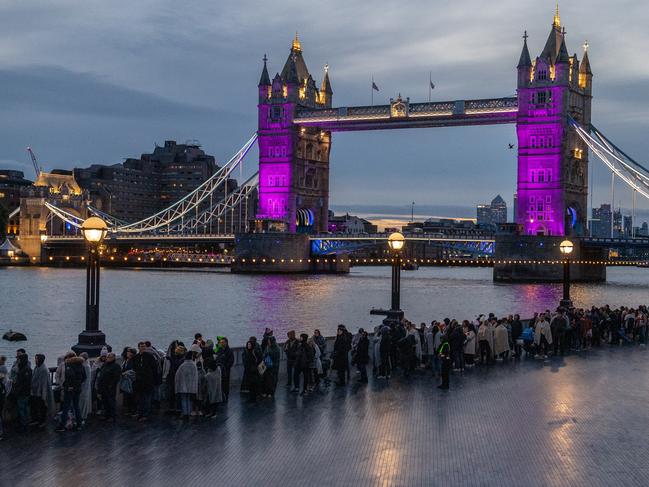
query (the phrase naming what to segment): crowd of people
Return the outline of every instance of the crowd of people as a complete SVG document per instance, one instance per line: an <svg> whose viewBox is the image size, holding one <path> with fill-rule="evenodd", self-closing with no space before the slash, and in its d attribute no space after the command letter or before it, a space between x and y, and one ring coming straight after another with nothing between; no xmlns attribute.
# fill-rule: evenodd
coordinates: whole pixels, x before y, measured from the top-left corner
<svg viewBox="0 0 649 487"><path fill-rule="evenodd" d="M266 328L260 343L252 336L246 343L241 358L243 369L240 392L252 402L274 397L279 382L282 351L285 358L286 386L290 393L306 395L330 385L330 371L335 370L335 386L340 387L351 381L353 367L360 383L368 383L368 366L372 363L372 373L377 381L387 380L397 371L405 376L428 370L440 381L439 389L449 389L451 371L460 373L477 365L486 366L527 357L545 360L551 355L559 356L608 344L613 345L633 344L647 346L649 310L645 306L612 309L608 306L588 309L559 309L535 314L531 320L522 321L518 314L499 318L492 314L461 322L447 318L417 327L407 320L389 321L376 327L371 337L362 327L354 335L342 324L338 326L332 348L317 328L312 334L288 332L286 341L280 346L271 328ZM138 343L137 349L126 347L119 356L105 347L97 359L90 359L87 354L70 351L59 358L53 382L43 354L36 354L32 365L25 349L18 349L13 365L8 370L5 357L0 355L0 440L4 434L3 418L7 409L12 411L18 432L45 428L49 417L55 419L58 431L82 429L90 415L114 423L117 418L117 399L121 396L123 413L145 423L150 418L153 408L160 409L186 420L193 416L217 417L220 404L229 401L231 368L235 365L235 356L226 337L217 336L216 343L197 333L189 347L179 340L173 340L164 352L147 341Z"/></svg>

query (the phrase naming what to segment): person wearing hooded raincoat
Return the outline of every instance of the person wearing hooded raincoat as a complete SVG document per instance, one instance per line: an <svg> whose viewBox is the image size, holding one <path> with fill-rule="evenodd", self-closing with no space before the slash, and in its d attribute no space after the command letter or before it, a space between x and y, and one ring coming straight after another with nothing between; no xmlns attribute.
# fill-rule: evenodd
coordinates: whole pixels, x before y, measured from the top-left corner
<svg viewBox="0 0 649 487"><path fill-rule="evenodd" d="M35 357L35 367L32 374L31 390L32 404L31 412L33 420L37 423L39 428L45 427L48 411L51 414L53 410L53 397L52 388L49 370L45 364L45 356L38 353Z"/></svg>
<svg viewBox="0 0 649 487"><path fill-rule="evenodd" d="M509 341L508 331L504 323L505 322L501 322L494 328L494 353L498 358L506 359L507 355L510 350Z"/></svg>
<svg viewBox="0 0 649 487"><path fill-rule="evenodd" d="M493 328L490 321L486 319L486 321L481 322L480 326L478 330L478 342L480 354L480 363L483 364L486 358L487 363L491 363L492 359L493 347Z"/></svg>
<svg viewBox="0 0 649 487"><path fill-rule="evenodd" d="M280 362L280 349L274 336L270 335L266 342L266 347L264 351L263 359L267 367L262 378L263 382L263 394L270 396L274 396L277 387Z"/></svg>
<svg viewBox="0 0 649 487"><path fill-rule="evenodd" d="M380 359L379 372L377 378L380 379L385 379L391 377L391 368L392 342L391 329L386 325L382 325L380 333L381 337L380 341L379 350Z"/></svg>
<svg viewBox="0 0 649 487"><path fill-rule="evenodd" d="M81 423L85 422L92 409L92 380L91 369L87 352L84 352L79 355L83 358L83 368L85 372L85 378L81 385L81 391L79 399L79 405L81 417Z"/></svg>
<svg viewBox="0 0 649 487"><path fill-rule="evenodd" d="M473 324L469 323L466 329L466 339L464 347L464 353L465 363L466 367L474 367L474 359L476 352L476 336L475 329Z"/></svg>
<svg viewBox="0 0 649 487"><path fill-rule="evenodd" d="M193 398L198 394L198 372L197 367L193 359L193 352L187 352L184 362L178 368L175 375L175 391L179 398L181 409L181 416L187 418L192 414Z"/></svg>
<svg viewBox="0 0 649 487"><path fill-rule="evenodd" d="M212 417L216 416L218 404L224 401L222 386L222 378L221 367L214 361L209 361L207 367L208 370L205 376L205 389L207 409L207 417Z"/></svg>
<svg viewBox="0 0 649 487"><path fill-rule="evenodd" d="M535 327L534 340L537 350L536 358L542 355L547 358L547 353L553 342L553 338L550 324L547 320L545 315L541 315L538 319Z"/></svg>

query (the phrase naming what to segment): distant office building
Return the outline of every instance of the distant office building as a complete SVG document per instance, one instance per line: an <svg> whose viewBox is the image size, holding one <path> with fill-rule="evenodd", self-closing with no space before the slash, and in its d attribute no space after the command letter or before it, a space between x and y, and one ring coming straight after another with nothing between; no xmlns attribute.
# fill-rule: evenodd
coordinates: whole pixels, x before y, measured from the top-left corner
<svg viewBox="0 0 649 487"><path fill-rule="evenodd" d="M480 226L491 226L496 227L498 224L507 222L507 207L506 203L500 195L497 195L491 202L490 204L482 204L477 206L477 224Z"/></svg>
<svg viewBox="0 0 649 487"><path fill-rule="evenodd" d="M3 206L7 213L8 218L6 222L6 228L0 231L0 235L5 234L13 236L17 235L19 232L20 219L18 214L11 216L12 214L20 205L21 190L32 185L32 181L25 179L23 171L11 170L0 170L0 206Z"/></svg>
<svg viewBox="0 0 649 487"><path fill-rule="evenodd" d="M518 198L518 194L516 193L514 193L513 198L513 217L512 221L515 222L517 221L517 216Z"/></svg>
<svg viewBox="0 0 649 487"><path fill-rule="evenodd" d="M633 223L632 216L628 215L629 216L625 215L623 218L623 236L626 237L631 237L632 235L632 227Z"/></svg>
<svg viewBox="0 0 649 487"><path fill-rule="evenodd" d="M637 227L636 234L636 236L643 237L649 237L649 226L647 222L645 220L640 227Z"/></svg>
<svg viewBox="0 0 649 487"><path fill-rule="evenodd" d="M610 204L603 204L598 208L592 208L591 231L590 233L592 237L603 238L607 238L611 236L611 226L612 224L611 219L612 217Z"/></svg>
<svg viewBox="0 0 649 487"><path fill-rule="evenodd" d="M335 216L333 212L329 210L328 225L328 231L332 233L345 233L349 234L368 233L377 233L377 226L362 218L348 214Z"/></svg>
<svg viewBox="0 0 649 487"><path fill-rule="evenodd" d="M621 210L618 209L613 212L613 237L621 237L623 233L623 220Z"/></svg>
<svg viewBox="0 0 649 487"><path fill-rule="evenodd" d="M122 220L135 221L147 217L177 201L192 191L213 174L218 167L214 157L205 153L197 141L178 144L172 140L168 140L161 146L156 146L152 153L144 154L138 159L130 158L119 164L109 165L94 164L87 168L78 168L74 170L75 179L82 188L89 191L91 200L97 208ZM236 187L236 182L232 180L227 185Z"/></svg>
<svg viewBox="0 0 649 487"><path fill-rule="evenodd" d="M25 179L23 171L11 170L0 170L0 205L3 205L10 212L20 206L20 194L22 188L32 185L32 181Z"/></svg>

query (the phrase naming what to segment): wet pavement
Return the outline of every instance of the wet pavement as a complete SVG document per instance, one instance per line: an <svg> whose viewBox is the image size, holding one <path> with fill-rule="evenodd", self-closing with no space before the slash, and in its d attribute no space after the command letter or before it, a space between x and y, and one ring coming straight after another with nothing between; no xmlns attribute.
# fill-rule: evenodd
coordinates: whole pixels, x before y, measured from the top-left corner
<svg viewBox="0 0 649 487"><path fill-rule="evenodd" d="M217 419L196 418L186 422L160 414L144 425L123 417L114 428L94 420L83 432L56 434L52 428L21 437L11 436L0 443L0 486L155 485L280 486L359 486L363 485L402 486L576 486L649 486L649 352L639 347L605 348L544 362L531 359L469 370L462 377L452 376L450 392L439 391L428 373L408 379L400 377L339 388L331 387L304 397L289 394L281 384L276 399L250 404L234 394Z"/></svg>

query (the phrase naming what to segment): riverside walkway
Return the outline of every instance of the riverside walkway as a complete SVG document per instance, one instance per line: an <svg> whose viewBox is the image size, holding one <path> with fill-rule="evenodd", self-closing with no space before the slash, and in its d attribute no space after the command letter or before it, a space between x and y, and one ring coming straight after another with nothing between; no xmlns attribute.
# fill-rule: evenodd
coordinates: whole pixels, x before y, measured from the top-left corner
<svg viewBox="0 0 649 487"><path fill-rule="evenodd" d="M449 392L439 391L428 373L408 379L393 376L390 382L371 380L368 386L354 384L339 388L332 387L304 398L292 395L280 384L276 399L250 404L239 398L234 385L231 400L216 420L197 418L187 423L161 414L145 425L123 417L115 427L95 420L84 431L72 433L35 432L25 436L12 436L0 444L0 485L29 486L136 485L143 486L217 485L222 486L518 486L647 486L649 478L649 351L639 347L604 348L543 362L531 359L469 370L460 378L454 374Z"/></svg>

